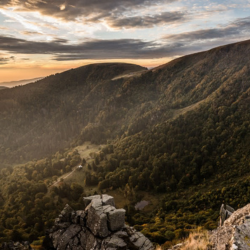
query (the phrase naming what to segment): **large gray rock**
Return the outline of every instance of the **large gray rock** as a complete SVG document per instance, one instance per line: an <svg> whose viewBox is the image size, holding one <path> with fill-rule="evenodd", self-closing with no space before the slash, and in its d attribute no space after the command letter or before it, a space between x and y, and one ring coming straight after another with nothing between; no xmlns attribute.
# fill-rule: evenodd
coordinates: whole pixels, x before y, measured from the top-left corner
<svg viewBox="0 0 250 250"><path fill-rule="evenodd" d="M101 250L112 249L119 249L124 250L122 249L126 250L127 249L127 245L124 240L116 235L111 235L113 236L106 238L108 239L103 240L101 248Z"/></svg>
<svg viewBox="0 0 250 250"><path fill-rule="evenodd" d="M116 210L109 211L108 214L108 224L109 228L111 231L115 231L119 230L124 226L125 218L125 212L127 212L123 209L114 209Z"/></svg>
<svg viewBox="0 0 250 250"><path fill-rule="evenodd" d="M102 196L102 200L105 205L110 205L115 207L115 202L113 197L105 194L103 195Z"/></svg>
<svg viewBox="0 0 250 250"><path fill-rule="evenodd" d="M250 203L248 205L236 211L230 215L230 217L225 220L222 226L219 227L215 230L211 232L209 238L212 249L221 250L250 250Z"/></svg>
<svg viewBox="0 0 250 250"><path fill-rule="evenodd" d="M78 250L153 250L154 248L152 244L144 235L125 225L125 209L116 209L113 197L106 195L95 195L97 196L85 197L84 200L86 206L85 210L74 211L67 205L60 215L60 218L56 219L54 227L50 230L48 232L43 245L45 249L71 250L69 249Z"/></svg>
<svg viewBox="0 0 250 250"><path fill-rule="evenodd" d="M134 247L131 249L148 250L154 249L152 244L142 233L138 232L137 232L132 228L127 227L128 232L129 230L130 237L131 247Z"/></svg>
<svg viewBox="0 0 250 250"><path fill-rule="evenodd" d="M64 233L60 235L59 239L61 239L54 245L54 249L55 248L59 250L65 250L68 245L71 239L78 238L76 237L81 230L82 229L81 226L76 224L71 224Z"/></svg>
<svg viewBox="0 0 250 250"><path fill-rule="evenodd" d="M84 211L88 214L87 219L87 226L92 232L96 236L103 237L101 238L107 237L110 233L110 231L117 231L124 227L125 221L125 209L116 209L114 206L114 201L113 197L106 195L102 195L100 196L93 196L86 198L84 198L85 204L89 204Z"/></svg>
<svg viewBox="0 0 250 250"><path fill-rule="evenodd" d="M101 200L103 204L104 205L108 205L115 206L114 198L113 197L106 194L102 194L104 195L98 195L86 197L83 198L85 206L87 207L91 202L93 200Z"/></svg>
<svg viewBox="0 0 250 250"><path fill-rule="evenodd" d="M67 204L64 208L59 216L60 221L63 222L70 222L71 220L71 215L74 210Z"/></svg>
<svg viewBox="0 0 250 250"><path fill-rule="evenodd" d="M98 236L103 238L108 236L110 233L109 229L108 231L107 214L104 212L101 199L93 199L86 209L88 213L87 220L87 226L95 236Z"/></svg>

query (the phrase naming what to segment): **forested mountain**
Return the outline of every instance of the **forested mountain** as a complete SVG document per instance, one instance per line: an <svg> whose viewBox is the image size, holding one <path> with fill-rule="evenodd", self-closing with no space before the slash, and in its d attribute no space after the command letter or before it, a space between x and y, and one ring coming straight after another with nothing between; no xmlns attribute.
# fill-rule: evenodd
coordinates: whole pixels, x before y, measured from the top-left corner
<svg viewBox="0 0 250 250"><path fill-rule="evenodd" d="M118 96L121 91L123 79L111 80L117 76L137 71L141 71L146 69L139 66L126 64L102 64L100 65L91 65L68 71L63 73L50 76L38 82L1 91L0 96L0 159L4 162L17 163L48 155L59 150L70 146L74 138L79 138L80 133L84 130L85 126L97 128L104 128L105 122L102 120L108 118L103 113L112 114L117 113L121 115L121 109L117 109L109 103ZM117 121L118 117L114 117L106 125L118 127ZM104 133L108 135L109 126ZM94 135L97 140L99 135Z"/></svg>
<svg viewBox="0 0 250 250"><path fill-rule="evenodd" d="M250 134L250 40L179 58L152 70L148 70L139 66L127 64L94 64L71 70L45 78L35 83L0 91L0 157L2 166L42 158L90 140L94 143L110 143L95 160L94 172L88 174L88 185L97 184L100 191L122 188L125 196L132 196L141 191L151 192L165 195L152 215L138 213L131 207L127 207L128 213L127 219L151 239L160 243L183 237L193 226L202 225L208 228L215 228L219 205L224 202L236 208L250 202L249 190ZM47 175L40 168L41 176L37 180L42 181ZM48 169L53 172L52 164L47 160ZM6 197L12 193L5 189ZM6 178L6 170L0 177Z"/></svg>
<svg viewBox="0 0 250 250"><path fill-rule="evenodd" d="M17 162L41 157L47 154L69 146L74 140L78 144L85 140L91 140L99 143L113 138L135 134L147 128L152 128L157 124L161 123L186 111L184 108L191 109L190 105L196 104L201 101L213 102L218 99L226 101L224 106L228 106L239 98L247 91L248 87L247 81L249 64L247 54L249 50L249 41L227 46L177 59L167 64L152 70L143 72L140 66L121 64L100 64L86 66L48 77L33 84L2 91L0 95L0 157L5 161ZM129 77L116 77L131 72L142 71L142 74ZM234 84L233 93L227 94Z"/></svg>
<svg viewBox="0 0 250 250"><path fill-rule="evenodd" d="M28 79L26 79L17 81L1 82L0 81L0 85L5 87L9 88L17 86L25 85L29 83L32 83L41 79L43 78L41 77L38 78Z"/></svg>

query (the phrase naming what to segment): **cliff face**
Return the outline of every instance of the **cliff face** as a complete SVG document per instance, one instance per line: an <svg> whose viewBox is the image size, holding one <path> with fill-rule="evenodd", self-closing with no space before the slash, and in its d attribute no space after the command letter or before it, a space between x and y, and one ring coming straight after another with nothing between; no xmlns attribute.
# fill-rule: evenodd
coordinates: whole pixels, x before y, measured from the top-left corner
<svg viewBox="0 0 250 250"><path fill-rule="evenodd" d="M44 249L59 250L73 249L78 250L151 250L155 249L151 242L142 234L125 224L125 210L121 209L116 209L113 197L106 195L97 195L83 198L86 206L85 210L75 211L67 205L56 220L53 228L49 230L44 242ZM203 249L220 250L250 250L250 203L248 205L234 212L231 207L222 205L220 213L221 215L221 225L217 229L210 232L208 238L208 245ZM185 243L176 245L173 249L181 249L187 245ZM230 215L228 211L232 212Z"/></svg>
<svg viewBox="0 0 250 250"><path fill-rule="evenodd" d="M190 234L188 239L184 242L176 245L167 250L191 250L195 249L204 250L250 250L250 204L236 211L231 207L227 205L222 204L220 211L220 223L219 227L215 230L211 231L198 231Z"/></svg>
<svg viewBox="0 0 250 250"><path fill-rule="evenodd" d="M113 197L106 195L98 195L84 198L84 201L86 206L85 210L75 211L68 205L67 205L56 220L53 228L47 232L47 235L42 246L46 249L51 249L64 250L68 249L79 250L129 250L153 250L154 248L151 242L143 235L125 224L125 209L116 209Z"/></svg>
<svg viewBox="0 0 250 250"><path fill-rule="evenodd" d="M211 232L210 239L211 244L213 249L220 250L249 250L250 248L250 203L248 205L236 211L224 222L223 226L218 227L217 229Z"/></svg>

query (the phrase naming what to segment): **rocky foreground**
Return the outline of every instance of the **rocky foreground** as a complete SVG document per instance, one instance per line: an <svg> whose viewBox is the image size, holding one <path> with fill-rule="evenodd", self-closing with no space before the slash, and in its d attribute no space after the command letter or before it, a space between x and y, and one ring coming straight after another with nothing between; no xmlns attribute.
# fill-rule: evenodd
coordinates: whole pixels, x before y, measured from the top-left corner
<svg viewBox="0 0 250 250"><path fill-rule="evenodd" d="M55 224L52 229L48 230L42 246L44 250L151 250L155 249L152 243L141 233L130 227L125 224L125 209L116 209L114 199L113 197L106 195L95 195L97 196L84 197L85 209L83 210L75 211L67 204L59 216L55 221ZM9 243L4 243L0 249L7 250L25 250L32 249L28 242L7 242Z"/></svg>
<svg viewBox="0 0 250 250"><path fill-rule="evenodd" d="M222 226L218 227L216 230L212 231L209 237L211 249L222 250L250 250L250 203L244 207L232 213L228 219L226 219ZM220 215L223 216L223 214Z"/></svg>
<svg viewBox="0 0 250 250"><path fill-rule="evenodd" d="M51 249L64 250L68 249L77 250L151 250L155 249L152 244L144 235L125 224L125 209L116 209L114 199L113 197L106 195L97 195L95 196L87 197L83 198L86 206L85 210L75 211L68 205L67 205L56 220L53 228L49 230L43 244L44 249Z"/></svg>
<svg viewBox="0 0 250 250"><path fill-rule="evenodd" d="M178 244L167 250L250 250L250 204L236 211L231 207L227 205L222 204L220 211L220 223L219 227L215 230L211 231L207 231L195 232L189 236L189 238L184 242Z"/></svg>
<svg viewBox="0 0 250 250"><path fill-rule="evenodd" d="M67 204L59 216L55 221L55 225L48 231L43 243L43 249L48 250L154 250L155 248L151 242L142 234L131 227L125 225L125 209L115 209L114 197L106 195L97 195L84 198L85 208L84 210L75 211ZM199 236L195 238L190 249L190 239L171 248L172 250L185 249L234 250L250 250L250 203L248 205L236 211L231 207L222 205L220 213L220 226L215 230L208 233L208 238L204 236ZM18 243L11 242L4 243L0 249L9 250L27 250L31 248L28 242ZM198 246L202 241L202 245Z"/></svg>

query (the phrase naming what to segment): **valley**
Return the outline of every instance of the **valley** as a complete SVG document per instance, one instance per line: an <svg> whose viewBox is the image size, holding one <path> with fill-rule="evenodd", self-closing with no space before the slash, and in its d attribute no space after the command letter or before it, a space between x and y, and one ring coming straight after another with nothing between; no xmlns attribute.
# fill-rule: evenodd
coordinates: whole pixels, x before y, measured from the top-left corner
<svg viewBox="0 0 250 250"><path fill-rule="evenodd" d="M196 228L213 229L217 227L220 205L224 202L236 208L241 207L250 202L250 177L249 172L250 130L250 64L248 58L250 51L250 41L244 41L176 59L162 66L149 70L138 65L117 63L92 64L49 76L34 83L0 91L0 215L0 242L6 241L13 238L33 241L44 235L44 230L53 224L53 220L66 204L70 203L75 210L82 208L83 202L81 197L96 194L106 193L114 197L119 208L125 208L127 212L126 221L140 231L152 241L166 248L177 243ZM150 202L142 211L135 210L135 205L142 200ZM80 164L83 168L77 169Z"/></svg>

